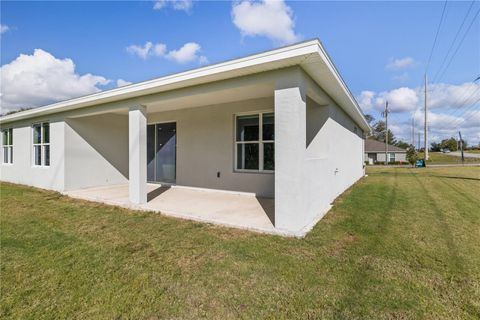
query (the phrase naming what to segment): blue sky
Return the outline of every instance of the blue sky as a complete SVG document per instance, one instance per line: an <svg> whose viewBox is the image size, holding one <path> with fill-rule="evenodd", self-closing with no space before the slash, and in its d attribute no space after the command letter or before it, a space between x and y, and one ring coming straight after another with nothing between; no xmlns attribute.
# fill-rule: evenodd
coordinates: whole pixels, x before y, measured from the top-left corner
<svg viewBox="0 0 480 320"><path fill-rule="evenodd" d="M110 88L129 82L138 82L176 72L251 54L295 42L318 37L324 45L343 77L365 111L378 117L385 98L392 106L392 129L401 137L410 141L410 119L415 110L418 123L421 115L423 76L445 2L314 2L294 1L285 3L189 1L184 0L171 2L140 1L122 2L1 2L1 21L2 109L9 110L25 105L38 105ZM473 20L480 7L480 2L448 2L432 56L428 74L433 80L468 10L469 14L457 41L457 45L472 20L472 26L443 76L432 85L432 120L430 127L432 138L438 139L452 135L459 127L467 133L467 142L480 143L480 117L478 105L473 104L480 96L478 82L472 82L480 73L480 16ZM46 87L37 96L20 92L19 85L33 85L32 78L43 81ZM59 68L55 80L44 73L51 73L52 68ZM34 76L18 79L19 75L31 72ZM64 63L64 59L70 59L75 68ZM21 54L29 56L22 59L18 59ZM55 83L65 76L61 84Z"/></svg>

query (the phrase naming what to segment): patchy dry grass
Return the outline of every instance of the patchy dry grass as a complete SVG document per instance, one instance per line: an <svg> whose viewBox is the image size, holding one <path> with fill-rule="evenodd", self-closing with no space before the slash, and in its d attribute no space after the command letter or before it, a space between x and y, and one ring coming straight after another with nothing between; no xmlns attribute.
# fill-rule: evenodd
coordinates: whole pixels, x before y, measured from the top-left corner
<svg viewBox="0 0 480 320"><path fill-rule="evenodd" d="M70 199L55 193L9 184L1 184L1 298L0 315L1 319L86 318L176 318L189 319L206 318L219 319L242 318L293 318L474 319L480 318L480 168L371 168L368 177L358 183L335 202L333 209L304 239L283 238L169 218L155 214L138 212Z"/></svg>

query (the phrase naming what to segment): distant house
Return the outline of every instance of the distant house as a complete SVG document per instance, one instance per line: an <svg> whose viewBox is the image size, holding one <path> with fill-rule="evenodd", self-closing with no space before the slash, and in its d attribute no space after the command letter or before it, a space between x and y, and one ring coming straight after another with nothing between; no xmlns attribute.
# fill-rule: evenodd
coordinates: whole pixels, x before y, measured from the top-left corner
<svg viewBox="0 0 480 320"><path fill-rule="evenodd" d="M370 164L380 163L385 162L385 144L386 143L371 139L367 139L365 142L365 160ZM397 162L406 162L406 150L393 145L388 145L388 163Z"/></svg>

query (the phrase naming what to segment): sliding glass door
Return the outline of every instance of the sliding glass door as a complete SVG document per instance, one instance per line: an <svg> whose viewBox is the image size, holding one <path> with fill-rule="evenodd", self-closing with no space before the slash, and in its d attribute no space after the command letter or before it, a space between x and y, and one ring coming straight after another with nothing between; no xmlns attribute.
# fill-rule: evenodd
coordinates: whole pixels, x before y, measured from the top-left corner
<svg viewBox="0 0 480 320"><path fill-rule="evenodd" d="M152 182L175 183L176 179L176 123L161 123L157 124L152 124L147 126L147 180Z"/></svg>

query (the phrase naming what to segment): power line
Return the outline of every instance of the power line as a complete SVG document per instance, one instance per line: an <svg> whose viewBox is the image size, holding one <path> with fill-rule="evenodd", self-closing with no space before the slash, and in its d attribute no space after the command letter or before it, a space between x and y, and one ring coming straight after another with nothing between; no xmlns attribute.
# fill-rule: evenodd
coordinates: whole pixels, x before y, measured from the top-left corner
<svg viewBox="0 0 480 320"><path fill-rule="evenodd" d="M460 114L454 119L452 119L448 122L446 124L444 127L451 127L451 130L453 130L461 126L462 124L465 120L464 115L468 113L469 112L474 112L472 113L479 112L480 112L480 109L476 110L474 109L477 107L476 105L480 100L479 98L478 100L468 107Z"/></svg>
<svg viewBox="0 0 480 320"><path fill-rule="evenodd" d="M441 26L442 25L445 13L448 0L446 0L444 3L444 4L441 16L440 21L437 28L434 40L430 53L426 67L426 71L427 73L431 60L436 44Z"/></svg>
<svg viewBox="0 0 480 320"><path fill-rule="evenodd" d="M465 124L465 119L458 119L458 122L454 123L451 128L452 131L459 129ZM478 110L471 110L472 114L480 113L480 109L476 109Z"/></svg>
<svg viewBox="0 0 480 320"><path fill-rule="evenodd" d="M474 23L480 12L480 8L479 8L471 21L468 27L461 40L457 46L456 49L453 54L450 58L448 63L441 73L438 79L439 80L443 77L445 73L448 69L452 62L454 58L458 52L462 44L470 30Z"/></svg>
<svg viewBox="0 0 480 320"><path fill-rule="evenodd" d="M449 115L453 116L455 114L460 110L465 107L471 106L472 105L467 102L474 96L474 94L478 91L474 90L460 105L459 107L458 107L448 114Z"/></svg>
<svg viewBox="0 0 480 320"><path fill-rule="evenodd" d="M463 101L459 106L459 107L451 111L446 115L452 115L455 113L460 109L464 107L470 98L472 98L475 93L478 92L479 89L475 83L477 81L480 79L480 77L478 77L472 82L473 86L473 90L470 92L470 96L467 90L458 98L451 104L451 106L455 106L456 105L461 101ZM465 100L464 97L467 97ZM467 96L468 94L468 98Z"/></svg>
<svg viewBox="0 0 480 320"><path fill-rule="evenodd" d="M453 129L457 128L465 119L461 117L464 115L468 112L475 108L477 103L480 102L480 97L479 99L467 107L462 113L455 117L457 117L458 118L448 121L450 122L447 122L446 126L453 126ZM479 110L476 111L480 111L480 108Z"/></svg>
<svg viewBox="0 0 480 320"><path fill-rule="evenodd" d="M443 66L453 47L464 25L467 20L467 16L468 17L475 2L475 0L473 0L470 5L460 26L456 33L454 38L445 56L444 57L436 74L435 74L433 82L435 83L440 72L443 67Z"/></svg>
<svg viewBox="0 0 480 320"><path fill-rule="evenodd" d="M454 117L456 118L450 120L443 124L443 127L447 127L454 124L458 121L464 120L460 118L466 113L475 107L476 107L476 105L480 100L480 98L476 101L472 103L468 103L468 101L471 97L471 96L457 109L455 109L453 113L443 114L441 115L448 117ZM462 108L467 107L461 113L457 115L458 111L462 109Z"/></svg>

